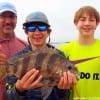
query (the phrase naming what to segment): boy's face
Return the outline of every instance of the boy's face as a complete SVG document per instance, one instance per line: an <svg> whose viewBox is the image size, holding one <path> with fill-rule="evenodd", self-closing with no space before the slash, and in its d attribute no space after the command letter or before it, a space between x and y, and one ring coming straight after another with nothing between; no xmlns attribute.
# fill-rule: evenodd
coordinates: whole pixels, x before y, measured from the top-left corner
<svg viewBox="0 0 100 100"><path fill-rule="evenodd" d="M76 26L79 31L79 33L83 34L81 35L89 36L93 35L96 28L98 24L96 21L96 18L93 16L89 16L88 14L84 14L79 18L78 22L75 23Z"/></svg>
<svg viewBox="0 0 100 100"><path fill-rule="evenodd" d="M34 24L27 26L27 30L26 28L27 32L27 34L29 38L31 44L33 48L37 48L44 47L46 44L46 40L50 33L49 29L47 28L50 28L46 25L41 23L42 24Z"/></svg>

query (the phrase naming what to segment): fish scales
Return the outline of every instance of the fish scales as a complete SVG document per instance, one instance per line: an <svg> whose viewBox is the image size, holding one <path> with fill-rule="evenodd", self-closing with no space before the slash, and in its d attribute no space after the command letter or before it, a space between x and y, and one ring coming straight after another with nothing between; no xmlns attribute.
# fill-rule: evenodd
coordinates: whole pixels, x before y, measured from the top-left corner
<svg viewBox="0 0 100 100"><path fill-rule="evenodd" d="M48 86L53 86L57 85L58 82L60 78L63 74L63 72L68 71L69 68L70 70L70 71L76 75L77 78L78 76L78 72L75 66L63 56L60 54L59 54L58 50L50 48L43 48L38 50L27 52L29 53L24 54L20 56L14 57L10 59L9 58L8 65L9 66L4 65L0 67L0 69L2 72L2 74L0 74L0 79L4 79L6 76L10 76L14 75L18 78L20 78L28 71L33 68L39 69L41 75L42 73L43 77L43 78L41 82L45 85Z"/></svg>

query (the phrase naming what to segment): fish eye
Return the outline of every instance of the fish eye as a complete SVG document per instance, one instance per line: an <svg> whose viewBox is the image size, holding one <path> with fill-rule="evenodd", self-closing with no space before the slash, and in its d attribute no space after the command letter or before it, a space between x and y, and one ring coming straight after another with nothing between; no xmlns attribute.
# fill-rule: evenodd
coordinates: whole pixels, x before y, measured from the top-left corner
<svg viewBox="0 0 100 100"><path fill-rule="evenodd" d="M71 70L72 68L71 64L70 66L69 64L68 69Z"/></svg>

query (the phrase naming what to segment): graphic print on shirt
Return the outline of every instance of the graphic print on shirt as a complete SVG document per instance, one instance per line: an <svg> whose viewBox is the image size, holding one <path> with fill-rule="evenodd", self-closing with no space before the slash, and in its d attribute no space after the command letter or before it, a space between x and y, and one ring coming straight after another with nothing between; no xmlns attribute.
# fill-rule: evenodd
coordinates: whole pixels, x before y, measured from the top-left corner
<svg viewBox="0 0 100 100"><path fill-rule="evenodd" d="M80 79L90 79L91 76L92 78L92 80L100 80L100 73L93 73L93 75L90 75L92 74L88 72L86 73L84 72L80 72ZM94 57L83 59L72 61L71 62L75 65L81 63L85 63L83 62L89 61L95 59L100 58L100 56L96 56L98 57Z"/></svg>

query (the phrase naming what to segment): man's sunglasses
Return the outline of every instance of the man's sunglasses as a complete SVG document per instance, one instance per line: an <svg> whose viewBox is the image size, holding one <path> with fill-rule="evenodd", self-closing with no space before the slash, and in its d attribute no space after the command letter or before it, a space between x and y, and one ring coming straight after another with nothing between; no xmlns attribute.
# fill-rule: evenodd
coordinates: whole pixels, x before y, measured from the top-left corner
<svg viewBox="0 0 100 100"><path fill-rule="evenodd" d="M40 32L42 32L48 30L48 26L46 25L28 25L30 26L25 26L27 27L23 28L30 32L35 32L37 28Z"/></svg>

